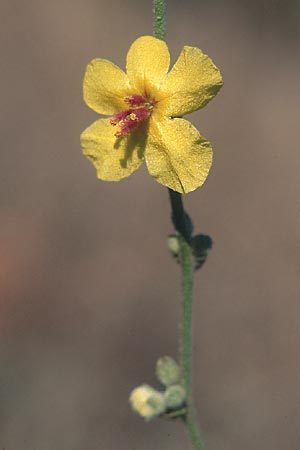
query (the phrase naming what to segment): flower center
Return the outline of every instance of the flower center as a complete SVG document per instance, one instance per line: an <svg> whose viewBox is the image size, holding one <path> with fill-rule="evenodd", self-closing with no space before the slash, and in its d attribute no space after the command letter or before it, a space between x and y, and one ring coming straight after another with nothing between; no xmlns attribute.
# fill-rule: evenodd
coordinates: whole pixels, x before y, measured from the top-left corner
<svg viewBox="0 0 300 450"><path fill-rule="evenodd" d="M149 118L153 109L155 102L150 102L143 96L136 94L124 97L125 104L126 102L130 108L114 114L110 122L113 126L119 125L118 131L116 131L115 136L118 137L125 136L140 126L140 124Z"/></svg>

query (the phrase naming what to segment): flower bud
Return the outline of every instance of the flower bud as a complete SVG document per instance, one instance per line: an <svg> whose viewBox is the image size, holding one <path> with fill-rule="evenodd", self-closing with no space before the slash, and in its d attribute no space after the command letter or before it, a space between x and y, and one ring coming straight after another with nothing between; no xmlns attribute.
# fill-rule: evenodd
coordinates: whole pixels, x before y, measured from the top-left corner
<svg viewBox="0 0 300 450"><path fill-rule="evenodd" d="M135 411L147 421L148 421L162 414L166 409L166 402L163 394L150 386L145 384L143 384L132 391L131 395L129 400L133 410Z"/></svg>
<svg viewBox="0 0 300 450"><path fill-rule="evenodd" d="M180 245L178 236L173 234L174 235L169 235L167 241L168 248L171 253L176 260L180 259L179 258L180 249Z"/></svg>
<svg viewBox="0 0 300 450"><path fill-rule="evenodd" d="M156 366L156 375L158 379L163 385L168 386L179 383L181 375L181 370L179 366L176 361L172 358L168 356L165 356L158 359Z"/></svg>
<svg viewBox="0 0 300 450"><path fill-rule="evenodd" d="M174 409L178 408L184 404L186 399L186 393L184 389L181 385L174 385L169 387L168 387L165 392L165 397L166 403L168 408Z"/></svg>

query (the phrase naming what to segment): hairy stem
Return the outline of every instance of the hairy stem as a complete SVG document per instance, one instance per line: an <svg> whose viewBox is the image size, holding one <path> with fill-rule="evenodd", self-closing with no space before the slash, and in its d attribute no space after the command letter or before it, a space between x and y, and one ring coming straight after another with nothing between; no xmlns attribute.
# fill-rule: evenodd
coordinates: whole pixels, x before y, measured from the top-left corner
<svg viewBox="0 0 300 450"><path fill-rule="evenodd" d="M192 313L193 291L193 274L194 270L190 246L182 237L180 240L180 256L182 283L182 317L180 347L180 362L182 369L182 381L187 394L188 404L190 404L192 392Z"/></svg>
<svg viewBox="0 0 300 450"><path fill-rule="evenodd" d="M194 263L190 244L192 232L188 217L184 210L181 193L180 194L168 188L172 212L172 220L175 228L179 235L180 249L180 257L182 277L182 293L183 297L182 306L182 318L180 344L180 361L183 373L183 385L187 394L187 411L183 418L190 440L195 450L205 450L201 441L200 431L197 424L193 405L192 384L192 313L193 291ZM154 20L153 31L154 37L163 40L165 39L166 20L166 0L153 0L153 8Z"/></svg>
<svg viewBox="0 0 300 450"><path fill-rule="evenodd" d="M182 317L180 337L180 361L183 379L182 380L187 396L187 411L183 418L190 440L196 450L204 450L198 425L197 426L196 415L193 404L192 375L192 349L193 345L192 336L192 316L193 294L194 270L194 264L191 246L190 245L190 230L187 221L187 216L184 209L181 194L174 192L169 189L173 223L176 230L179 234L180 250L181 275L182 279Z"/></svg>
<svg viewBox="0 0 300 450"><path fill-rule="evenodd" d="M154 37L163 40L165 39L165 33L166 25L165 21L166 15L166 0L153 0L153 12L154 16L153 33Z"/></svg>

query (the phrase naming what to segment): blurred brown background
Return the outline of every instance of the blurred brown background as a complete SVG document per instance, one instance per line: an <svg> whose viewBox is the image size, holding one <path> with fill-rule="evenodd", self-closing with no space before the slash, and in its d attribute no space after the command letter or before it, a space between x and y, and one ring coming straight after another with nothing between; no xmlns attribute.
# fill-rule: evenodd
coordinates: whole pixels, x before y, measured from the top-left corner
<svg viewBox="0 0 300 450"><path fill-rule="evenodd" d="M152 32L151 1L129 1L77 0L27 1L1 0L0 11L1 82L0 123L1 130L0 291L0 447L6 450L111 450L190 449L181 425L160 421L146 424L128 409L129 391L142 382L155 383L153 372L156 359L163 354L176 355L180 311L179 270L166 251L165 238L171 230L167 191L148 176L144 168L119 184L97 181L93 167L81 154L78 134L98 117L82 103L82 78L86 64L94 57L105 57L124 67L126 53L133 39ZM300 297L299 276L300 236L299 71L300 9L298 1L169 1L167 39L174 62L183 45L196 45L211 56L223 73L225 84L219 95L206 108L188 117L214 145L214 166L204 187L185 197L186 204L198 231L212 234L215 245L204 268L197 275L195 306L195 393L207 450L298 450L300 437Z"/></svg>

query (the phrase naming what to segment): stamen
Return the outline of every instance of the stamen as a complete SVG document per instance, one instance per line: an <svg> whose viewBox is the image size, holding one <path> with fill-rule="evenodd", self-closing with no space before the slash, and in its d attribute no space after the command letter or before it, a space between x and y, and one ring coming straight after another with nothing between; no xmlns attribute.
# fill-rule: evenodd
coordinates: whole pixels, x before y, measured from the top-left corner
<svg viewBox="0 0 300 450"><path fill-rule="evenodd" d="M120 122L126 119L127 115L131 114L132 110L124 110L126 111L122 111L115 114L114 115L110 121L110 123L114 126L118 124Z"/></svg>
<svg viewBox="0 0 300 450"><path fill-rule="evenodd" d="M136 94L132 94L134 95L126 96L124 99L125 103L126 103L133 107L138 107L146 104L147 102L147 101L143 96Z"/></svg>
<svg viewBox="0 0 300 450"><path fill-rule="evenodd" d="M151 103L142 96L137 94L133 94L124 98L125 103L126 103L132 107L126 110L121 111L115 114L110 120L110 124L114 126L119 125L119 128L115 135L117 137L125 136L131 132L138 128L141 123L148 119L151 114L153 107L153 103Z"/></svg>

